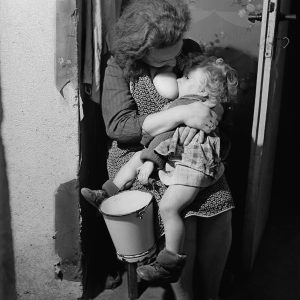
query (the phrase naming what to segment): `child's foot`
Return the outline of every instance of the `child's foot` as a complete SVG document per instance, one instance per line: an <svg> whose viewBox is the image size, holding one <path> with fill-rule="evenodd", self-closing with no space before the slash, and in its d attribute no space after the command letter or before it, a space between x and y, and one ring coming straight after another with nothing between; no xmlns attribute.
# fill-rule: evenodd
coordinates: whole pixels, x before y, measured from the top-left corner
<svg viewBox="0 0 300 300"><path fill-rule="evenodd" d="M96 208L99 209L100 205L104 199L108 198L108 194L103 190L93 190L86 188L82 188L81 191L81 193L85 199L86 200L92 205Z"/></svg>
<svg viewBox="0 0 300 300"><path fill-rule="evenodd" d="M155 261L148 265L143 265L137 268L137 272L140 278L146 281L156 282L161 283L170 283L178 281L185 263L186 255L180 255L172 252L164 248L158 255Z"/></svg>

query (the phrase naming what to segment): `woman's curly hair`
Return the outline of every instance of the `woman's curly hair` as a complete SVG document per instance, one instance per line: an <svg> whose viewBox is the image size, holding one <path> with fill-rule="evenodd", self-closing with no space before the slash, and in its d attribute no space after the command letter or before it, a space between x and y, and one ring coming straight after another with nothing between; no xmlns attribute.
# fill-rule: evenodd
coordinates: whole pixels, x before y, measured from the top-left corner
<svg viewBox="0 0 300 300"><path fill-rule="evenodd" d="M191 53L185 58L184 75L187 76L190 71L196 67L201 67L204 71L206 75L204 89L208 94L208 99L212 101L223 102L221 103L232 101L237 94L238 90L238 76L237 71L228 64L221 58L218 58L214 56L208 56L196 54Z"/></svg>
<svg viewBox="0 0 300 300"><path fill-rule="evenodd" d="M188 6L185 1L179 0L131 0L125 7L121 16L115 26L113 33L113 41L111 51L117 62L124 72L125 78L132 79L139 77L144 71L146 67L142 60L149 52L153 48L162 48L172 46L180 40L189 27L191 18Z"/></svg>

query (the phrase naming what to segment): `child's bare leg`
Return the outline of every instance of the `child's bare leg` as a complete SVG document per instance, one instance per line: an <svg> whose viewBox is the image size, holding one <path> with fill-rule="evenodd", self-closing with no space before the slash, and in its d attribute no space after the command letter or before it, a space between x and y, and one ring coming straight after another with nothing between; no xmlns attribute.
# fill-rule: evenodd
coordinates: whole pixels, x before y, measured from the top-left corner
<svg viewBox="0 0 300 300"><path fill-rule="evenodd" d="M113 182L120 190L127 189L129 188L136 177L138 172L138 169L143 163L140 158L141 151L137 151L127 163L123 165L116 175L113 181Z"/></svg>
<svg viewBox="0 0 300 300"><path fill-rule="evenodd" d="M199 191L199 188L187 186L179 185L171 185L165 192L159 205L160 212L163 222L165 230L166 248L168 250L178 254L182 253L185 234L185 229L183 220L180 214L183 209L191 203L192 203Z"/></svg>
<svg viewBox="0 0 300 300"><path fill-rule="evenodd" d="M159 206L160 212L165 228L165 232L166 248L159 253L154 263L147 265L138 267L137 272L140 277L146 281L165 282L169 283L178 281L184 266L185 265L186 255L182 253L184 244L185 232L184 222L180 214L183 208L184 208L192 202L199 191L199 189L197 188L179 185L171 185L165 192ZM192 299L190 293L187 292L186 299Z"/></svg>
<svg viewBox="0 0 300 300"><path fill-rule="evenodd" d="M92 190L88 188L82 188L81 193L88 202L96 208L99 209L100 205L105 198L112 196L118 193L120 190L127 189L130 187L137 174L137 169L143 164L140 159L140 155L141 151L135 153L129 161L124 165L122 167L116 175L114 181L108 180L103 184L102 189L98 190Z"/></svg>

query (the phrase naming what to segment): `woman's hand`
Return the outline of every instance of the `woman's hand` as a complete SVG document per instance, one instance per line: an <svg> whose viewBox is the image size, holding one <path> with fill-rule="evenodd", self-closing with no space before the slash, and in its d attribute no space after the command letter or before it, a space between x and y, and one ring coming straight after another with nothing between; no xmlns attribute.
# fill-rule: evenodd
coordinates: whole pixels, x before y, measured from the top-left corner
<svg viewBox="0 0 300 300"><path fill-rule="evenodd" d="M189 144L197 133L200 131L194 128L191 128L187 126L182 126L178 128L179 132L180 142L181 145L185 145L185 146Z"/></svg>
<svg viewBox="0 0 300 300"><path fill-rule="evenodd" d="M204 141L205 135L204 131L200 130L200 131L196 129L186 126L184 127L178 127L180 139L180 144L186 146L191 142L196 134L199 133L198 140L201 143L205 142Z"/></svg>
<svg viewBox="0 0 300 300"><path fill-rule="evenodd" d="M213 110L201 102L198 101L188 105L183 106L183 120L184 124L188 126L199 130L203 130L205 133L209 133L217 128L219 115Z"/></svg>

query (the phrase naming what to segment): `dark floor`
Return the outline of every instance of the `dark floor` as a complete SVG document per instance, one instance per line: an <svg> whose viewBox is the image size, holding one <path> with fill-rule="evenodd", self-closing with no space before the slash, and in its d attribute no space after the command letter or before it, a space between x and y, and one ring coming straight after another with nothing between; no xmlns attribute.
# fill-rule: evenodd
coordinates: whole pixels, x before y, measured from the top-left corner
<svg viewBox="0 0 300 300"><path fill-rule="evenodd" d="M296 300L300 299L300 223L296 218L292 217L279 218L276 220L270 221L267 227L258 253L255 262L253 269L247 281L242 285L237 286L231 296L224 299L237 300Z"/></svg>

